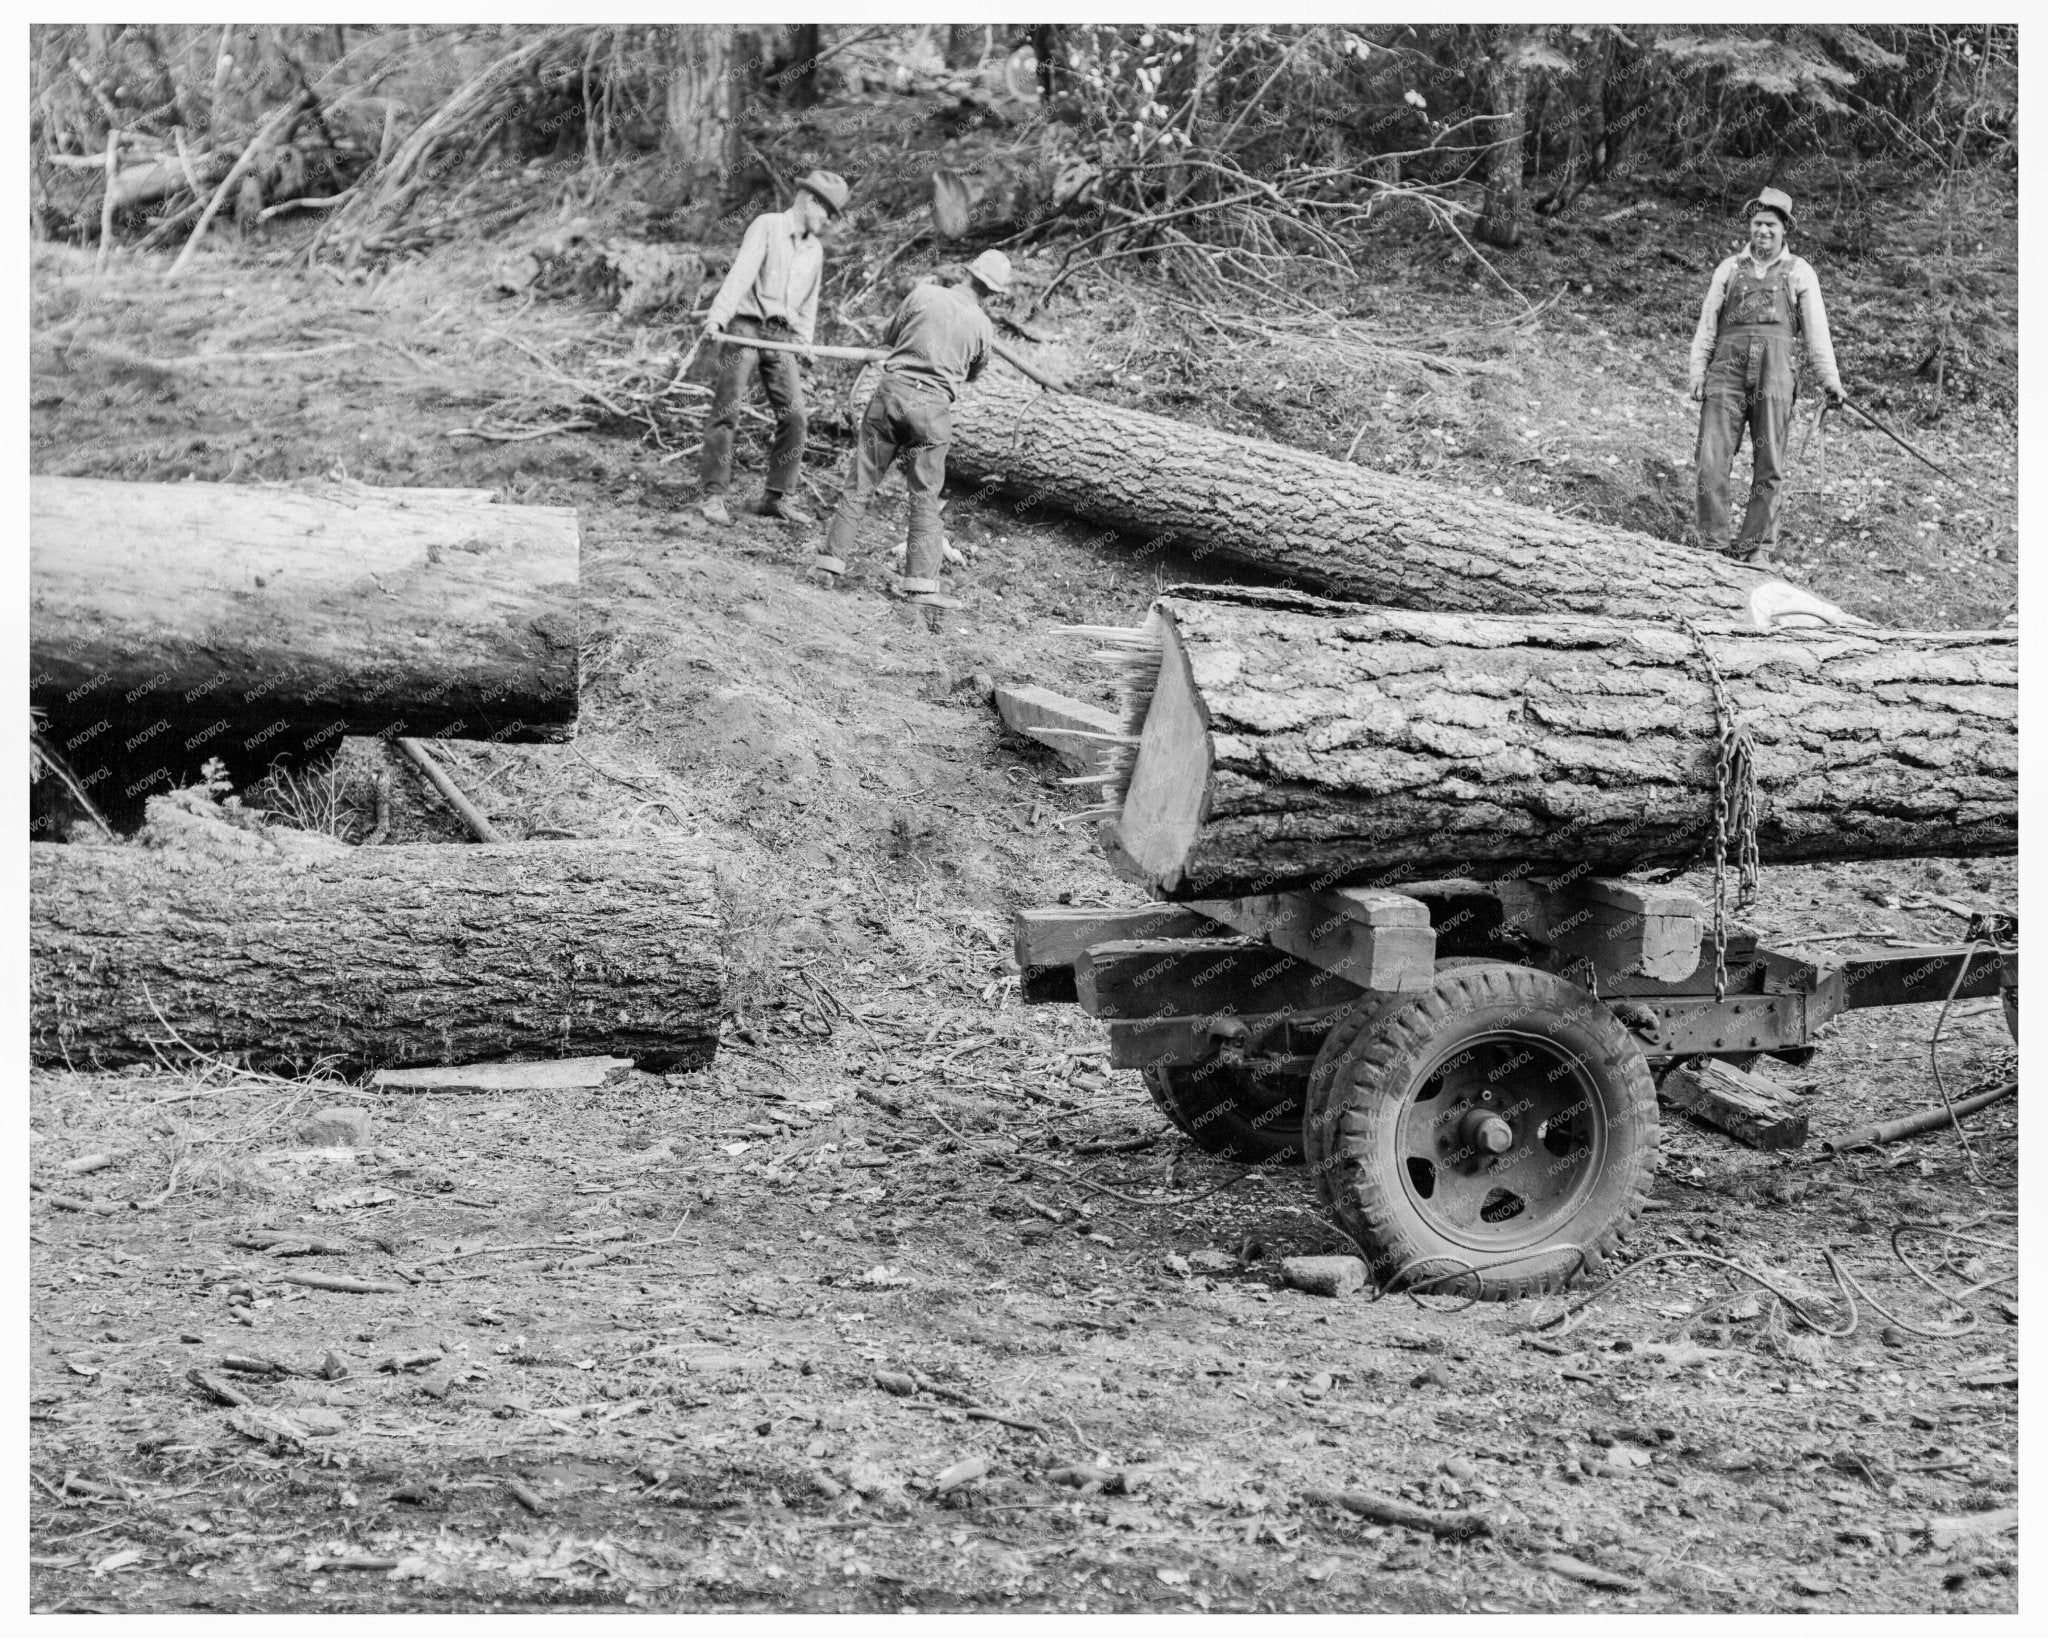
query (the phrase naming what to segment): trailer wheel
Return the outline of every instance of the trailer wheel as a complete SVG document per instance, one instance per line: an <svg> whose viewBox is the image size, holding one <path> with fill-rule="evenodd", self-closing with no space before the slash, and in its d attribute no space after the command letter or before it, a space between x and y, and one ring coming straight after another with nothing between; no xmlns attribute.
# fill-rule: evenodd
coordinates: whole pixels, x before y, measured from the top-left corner
<svg viewBox="0 0 2048 1638"><path fill-rule="evenodd" d="M1512 964L1483 962L1440 969L1431 987L1352 1014L1331 1029L1309 1080L1303 1145L1324 1201L1340 1224L1367 1251L1377 1282L1501 1300L1561 1289L1577 1275L1599 1273L1642 1206L1656 1158L1658 1123L1654 1084L1639 1044L1596 997L1556 976Z"/></svg>
<svg viewBox="0 0 2048 1638"><path fill-rule="evenodd" d="M1248 1164L1269 1161L1299 1162L1301 1151L1304 1082L1299 1074L1259 1074L1252 1066L1229 1064L1214 1058L1201 1065L1150 1066L1143 1075L1153 1100L1170 1122L1206 1153Z"/></svg>

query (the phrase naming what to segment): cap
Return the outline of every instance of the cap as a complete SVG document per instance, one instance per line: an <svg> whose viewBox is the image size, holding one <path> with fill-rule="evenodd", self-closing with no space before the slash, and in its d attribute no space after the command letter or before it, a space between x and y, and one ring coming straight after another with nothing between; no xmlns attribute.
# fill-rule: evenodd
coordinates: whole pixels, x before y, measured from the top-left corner
<svg viewBox="0 0 2048 1638"><path fill-rule="evenodd" d="M833 172L817 169L809 173L798 181L796 187L809 191L825 204L829 212L836 216L842 212L850 195L850 187L843 177Z"/></svg>
<svg viewBox="0 0 2048 1638"><path fill-rule="evenodd" d="M1793 204L1788 194L1776 188L1764 187L1746 206L1743 214L1746 219L1760 209L1768 208L1778 213L1789 228L1794 222Z"/></svg>
<svg viewBox="0 0 2048 1638"><path fill-rule="evenodd" d="M1009 258L1000 251L991 249L983 252L969 265L968 272L992 292L1001 293L1008 291L1012 282L1012 267Z"/></svg>

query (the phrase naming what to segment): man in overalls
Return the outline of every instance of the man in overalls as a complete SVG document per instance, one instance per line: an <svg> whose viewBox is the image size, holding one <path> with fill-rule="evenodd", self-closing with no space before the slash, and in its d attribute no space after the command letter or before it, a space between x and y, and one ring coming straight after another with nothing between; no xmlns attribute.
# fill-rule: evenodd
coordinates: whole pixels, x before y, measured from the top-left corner
<svg viewBox="0 0 2048 1638"><path fill-rule="evenodd" d="M1797 381L1797 342L1801 337L1831 407L1844 399L1817 277L1808 263L1786 250L1786 237L1794 221L1790 196L1766 187L1748 205L1750 245L1718 266L1701 312L1690 354L1690 392L1702 406L1696 460L1698 471L1697 516L1701 547L1749 561L1773 538ZM1730 470L1746 426L1753 446L1753 480L1741 531L1731 547Z"/></svg>
<svg viewBox="0 0 2048 1638"><path fill-rule="evenodd" d="M807 413L797 358L790 353L747 348L744 341L755 337L808 346L813 342L824 257L822 230L845 206L851 190L837 173L814 170L799 181L790 210L759 215L750 225L706 320L703 334L717 361L714 393L701 451L702 516L721 526L732 521L726 498L731 482L734 441L742 402L756 372L776 418L760 514L799 524L812 521L793 500L807 434Z"/></svg>
<svg viewBox="0 0 2048 1638"><path fill-rule="evenodd" d="M957 287L921 284L907 295L885 331L879 381L863 415L846 482L815 565L831 575L841 574L874 490L895 460L902 459L909 493L906 570L894 589L911 601L938 608L959 607L958 601L943 595L939 576L944 546L940 520L940 497L951 438L951 408L960 389L983 373L995 342L992 322L983 308L988 297L1008 291L1013 271L1004 253L989 249L976 258Z"/></svg>

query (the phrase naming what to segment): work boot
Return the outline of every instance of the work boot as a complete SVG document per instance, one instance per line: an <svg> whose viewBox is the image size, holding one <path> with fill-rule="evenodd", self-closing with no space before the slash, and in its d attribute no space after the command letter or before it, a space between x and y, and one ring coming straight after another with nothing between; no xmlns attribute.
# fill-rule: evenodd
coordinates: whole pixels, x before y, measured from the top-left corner
<svg viewBox="0 0 2048 1638"><path fill-rule="evenodd" d="M720 526L730 525L733 520L723 494L712 494L704 499L699 508L701 515L707 521Z"/></svg>
<svg viewBox="0 0 2048 1638"><path fill-rule="evenodd" d="M758 515L808 527L816 520L799 507L786 496L774 491L767 491L764 495L757 509Z"/></svg>

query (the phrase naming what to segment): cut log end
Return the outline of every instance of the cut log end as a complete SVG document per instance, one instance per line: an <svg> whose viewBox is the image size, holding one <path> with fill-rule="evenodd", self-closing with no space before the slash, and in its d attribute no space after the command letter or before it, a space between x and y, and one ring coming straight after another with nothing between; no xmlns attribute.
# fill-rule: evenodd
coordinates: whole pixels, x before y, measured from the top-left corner
<svg viewBox="0 0 2048 1638"><path fill-rule="evenodd" d="M1116 838L1116 863L1158 889L1172 893L1183 885L1183 869L1206 811L1212 759L1207 712L1194 685L1186 649L1165 611L1155 606L1144 629L1150 639L1143 651L1149 663L1130 661L1126 705L1127 731L1138 737L1135 749L1123 749L1116 781L1105 791L1120 807Z"/></svg>

